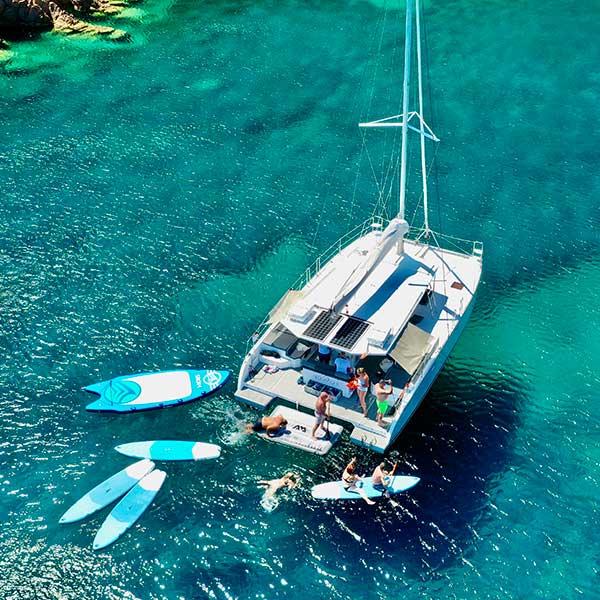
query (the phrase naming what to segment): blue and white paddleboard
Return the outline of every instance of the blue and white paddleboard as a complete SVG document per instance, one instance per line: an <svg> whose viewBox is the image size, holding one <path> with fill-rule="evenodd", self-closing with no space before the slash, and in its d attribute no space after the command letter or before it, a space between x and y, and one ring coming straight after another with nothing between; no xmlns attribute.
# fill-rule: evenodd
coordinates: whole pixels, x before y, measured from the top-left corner
<svg viewBox="0 0 600 600"><path fill-rule="evenodd" d="M97 550L106 547L115 541L129 528L135 523L148 507L160 489L166 477L166 472L159 470L155 470L142 479L115 507L108 516L98 531L93 542L93 549Z"/></svg>
<svg viewBox="0 0 600 600"><path fill-rule="evenodd" d="M97 394L101 397L85 408L90 411L101 411L128 412L145 410L180 404L194 400L214 392L224 385L231 372L227 370L177 370L153 373L145 373L119 377L106 381L90 385L84 388L88 392Z"/></svg>
<svg viewBox="0 0 600 600"><path fill-rule="evenodd" d="M218 445L206 443L190 441L160 440L158 441L146 441L129 443L116 446L114 450L128 456L142 458L150 458L156 460L184 461L189 460L201 460L218 458L222 449Z"/></svg>
<svg viewBox="0 0 600 600"><path fill-rule="evenodd" d="M362 498L357 492L348 491L344 488L341 481L335 481L317 485L312 488L312 497L320 499L353 500ZM407 490L413 487L420 481L420 477L410 476L393 476L391 484L387 486L390 494L396 494ZM372 480L369 476L361 480L358 484L369 498L381 497L385 493L381 490L373 487Z"/></svg>
<svg viewBox="0 0 600 600"><path fill-rule="evenodd" d="M78 521L101 509L116 500L127 492L143 478L153 470L155 464L151 461L146 459L135 463L117 473L101 483L81 498L67 510L59 520L60 523L68 523Z"/></svg>

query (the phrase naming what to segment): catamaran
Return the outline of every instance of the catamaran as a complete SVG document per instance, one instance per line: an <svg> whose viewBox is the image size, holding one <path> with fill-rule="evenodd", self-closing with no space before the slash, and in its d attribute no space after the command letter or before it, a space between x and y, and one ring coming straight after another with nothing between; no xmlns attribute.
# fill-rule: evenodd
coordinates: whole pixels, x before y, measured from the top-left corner
<svg viewBox="0 0 600 600"><path fill-rule="evenodd" d="M264 410L276 400L313 412L317 395L325 391L332 397L330 417L350 427L350 440L359 445L382 453L397 439L428 392L465 327L472 311L482 271L483 247L481 242L456 239L432 230L429 224L426 143L438 144L439 140L423 118L421 38L421 9L419 0L408 0L406 10L402 114L358 124L362 129L401 127L400 165L397 184L399 209L396 216L388 220L382 215L375 215L348 233L316 260L296 284L291 287L258 328L248 344L248 350L240 370L236 399ZM424 221L421 227L410 227L405 217L408 135L418 135L420 145L420 182ZM378 380L390 381L394 392L389 396L387 412L379 424L375 418L374 385ZM358 401L355 386L349 380L358 366L364 368L369 377L366 416ZM414 94L417 106L411 110L411 65L416 59L417 87Z"/></svg>

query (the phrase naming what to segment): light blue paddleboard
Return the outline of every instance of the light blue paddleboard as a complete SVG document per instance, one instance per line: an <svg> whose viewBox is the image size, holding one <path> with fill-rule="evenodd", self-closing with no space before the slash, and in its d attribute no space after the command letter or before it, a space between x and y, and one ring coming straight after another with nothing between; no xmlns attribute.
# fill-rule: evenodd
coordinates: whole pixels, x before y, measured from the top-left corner
<svg viewBox="0 0 600 600"><path fill-rule="evenodd" d="M115 450L127 456L142 458L150 458L156 460L163 460L180 461L213 459L219 457L221 450L220 446L213 444L191 441L161 440L156 441L146 441L129 443L116 446Z"/></svg>
<svg viewBox="0 0 600 600"><path fill-rule="evenodd" d="M348 491L344 488L341 481L335 481L317 485L312 488L312 497L320 499L353 500L362 498L357 492ZM413 487L420 481L420 477L410 476L393 476L391 484L387 486L390 494L396 494L407 490ZM374 487L373 486L371 477L365 477L358 484L369 498L381 497L384 492Z"/></svg>
<svg viewBox="0 0 600 600"><path fill-rule="evenodd" d="M97 550L106 547L114 542L129 528L135 523L148 507L158 492L166 477L166 472L159 470L154 470L140 481L115 507L108 516L98 531L93 542L93 549Z"/></svg>
<svg viewBox="0 0 600 600"><path fill-rule="evenodd" d="M68 523L78 521L101 509L116 500L127 492L143 478L153 470L155 464L151 461L146 459L135 463L117 473L101 483L81 498L67 510L59 520L60 523Z"/></svg>
<svg viewBox="0 0 600 600"><path fill-rule="evenodd" d="M119 377L84 387L86 391L99 395L99 399L85 407L91 411L129 412L153 409L176 405L191 401L205 396L217 390L224 385L230 375L230 371L224 370L177 370L152 373L143 373Z"/></svg>

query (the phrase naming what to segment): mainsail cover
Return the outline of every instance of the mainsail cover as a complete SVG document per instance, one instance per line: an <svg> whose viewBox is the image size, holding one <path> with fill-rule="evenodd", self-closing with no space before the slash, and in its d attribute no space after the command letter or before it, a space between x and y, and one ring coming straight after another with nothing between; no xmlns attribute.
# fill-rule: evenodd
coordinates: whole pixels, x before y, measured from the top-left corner
<svg viewBox="0 0 600 600"><path fill-rule="evenodd" d="M364 280L373 269L377 266L396 243L401 241L409 229L408 223L403 219L396 218L391 220L387 227L383 230L377 243L351 273L347 279L342 285L332 304L332 310L341 312L349 296Z"/></svg>

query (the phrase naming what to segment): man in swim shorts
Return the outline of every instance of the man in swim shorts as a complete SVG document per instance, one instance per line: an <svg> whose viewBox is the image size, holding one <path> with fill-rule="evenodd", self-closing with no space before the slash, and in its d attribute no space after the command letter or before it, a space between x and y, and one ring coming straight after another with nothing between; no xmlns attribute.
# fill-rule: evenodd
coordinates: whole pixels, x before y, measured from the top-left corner
<svg viewBox="0 0 600 600"><path fill-rule="evenodd" d="M386 380L380 379L373 389L376 396L377 412L377 424L382 427L384 426L383 418L388 408L388 401L389 397L393 392L393 386L391 380Z"/></svg>
<svg viewBox="0 0 600 600"><path fill-rule="evenodd" d="M246 424L245 427L246 433L250 433L254 432L259 433L266 433L270 438L278 434L283 427L284 430L287 425L287 420L281 415L275 415L273 416L264 416L256 421L254 424Z"/></svg>
<svg viewBox="0 0 600 600"><path fill-rule="evenodd" d="M317 439L315 434L319 426L327 435L327 431L323 425L324 421L330 418L330 412L331 410L330 405L332 398L327 392L322 392L317 399L315 410L315 424L311 434L313 439Z"/></svg>
<svg viewBox="0 0 600 600"><path fill-rule="evenodd" d="M391 486L392 480L398 464L395 462L391 471L386 470L386 466L385 462L381 462L374 470L371 476L373 487L383 492L383 495L390 500L393 505L397 505L398 504L390 499L389 486Z"/></svg>

